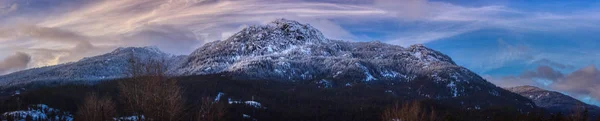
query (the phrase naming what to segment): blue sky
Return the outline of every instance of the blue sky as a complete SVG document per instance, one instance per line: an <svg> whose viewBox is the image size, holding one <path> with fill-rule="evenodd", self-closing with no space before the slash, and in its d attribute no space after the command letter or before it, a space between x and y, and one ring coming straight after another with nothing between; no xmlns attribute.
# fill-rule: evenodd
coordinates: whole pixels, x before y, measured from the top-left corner
<svg viewBox="0 0 600 121"><path fill-rule="evenodd" d="M278 18L286 18L310 24L321 30L328 38L352 41L378 41L404 46L415 44L422 44L449 55L460 65L468 68L500 86L535 85L543 88L562 92L594 104L600 99L600 78L596 68L600 63L600 23L600 3L595 1L562 1L540 0L527 1L515 0L485 0L479 1L463 0L275 0L103 0L0 0L0 75L24 69L57 64L79 60L84 57L105 53L122 46L157 46L164 51L175 54L188 54L204 43L225 38L247 26L266 23Z"/></svg>

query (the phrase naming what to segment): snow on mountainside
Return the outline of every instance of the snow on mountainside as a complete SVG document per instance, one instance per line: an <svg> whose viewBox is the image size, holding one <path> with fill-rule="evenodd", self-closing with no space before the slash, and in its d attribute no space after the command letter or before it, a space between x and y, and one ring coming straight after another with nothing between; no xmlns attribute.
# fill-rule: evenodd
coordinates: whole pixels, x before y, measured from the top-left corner
<svg viewBox="0 0 600 121"><path fill-rule="evenodd" d="M127 75L127 68L129 65L128 61L132 56L140 60L153 60L169 62L168 64L181 60L185 56L177 56L165 53L154 47L130 47L126 48L119 48L109 53L97 56L82 59L76 62L67 63L58 65L31 69L0 76L0 87L6 87L34 83L60 83L76 81L88 81L112 79L126 77Z"/></svg>
<svg viewBox="0 0 600 121"><path fill-rule="evenodd" d="M3 113L0 117L9 117L14 120L17 121L35 120L38 121L44 120L65 121L72 121L73 119L73 115L68 112L62 111L58 109L52 108L44 104L37 104L35 105L31 105L25 110L7 112Z"/></svg>
<svg viewBox="0 0 600 121"><path fill-rule="evenodd" d="M457 66L448 56L420 45L414 45L408 48L376 42L349 42L326 39L318 30L308 25L301 24L295 21L280 19L265 26L252 26L241 31L224 41L217 41L206 44L191 54L178 69L171 71L176 75L189 75L210 74L226 72L240 73L248 78L298 81L299 80L310 80L320 78L334 78L346 75L362 76L363 81L382 80L396 80L411 81L416 73L430 73L430 76L450 76L458 79L473 78L465 68ZM449 75L436 75L440 69L456 70L456 72ZM357 75L352 73L361 73Z"/></svg>
<svg viewBox="0 0 600 121"><path fill-rule="evenodd" d="M356 81L394 80L407 81L413 80L418 76L426 76L441 82L472 83L484 83L488 86L493 86L465 68L458 66L447 56L434 50L427 48L422 45L414 45L407 48L378 42L350 42L326 39L318 30L308 25L301 24L295 21L280 19L265 26L252 26L241 31L226 40L211 42L201 47L186 58L179 68L171 71L174 75L196 75L222 73L231 73L239 78L250 79L284 80L295 81L323 79L339 79L346 78L361 79Z"/></svg>
<svg viewBox="0 0 600 121"><path fill-rule="evenodd" d="M474 96L503 98L494 101L502 103L519 103L525 107L534 107L533 103L518 95L495 86L469 70L454 63L451 58L437 51L428 48L422 45L414 45L407 48L378 42L351 42L326 39L320 31L309 25L286 19L279 19L263 26L251 26L242 30L225 40L208 43L196 50L172 70L169 71L171 75L190 75L223 74L234 79L249 80L271 80L296 82L305 81L312 81L325 88L350 86L360 83L383 83L387 85L397 85L397 87L408 87L408 89L389 90L393 92L412 93L406 95L438 99ZM476 99L482 101L476 103L473 109L477 109L479 105L493 106L495 102L485 99Z"/></svg>
<svg viewBox="0 0 600 121"><path fill-rule="evenodd" d="M519 86L517 87L506 88L510 91L521 95L530 99L538 106L546 109L553 112L571 113L578 109L582 107L587 108L590 113L595 114L600 113L600 107L592 105L587 104L569 96L558 92L546 90L537 87L531 86Z"/></svg>
<svg viewBox="0 0 600 121"><path fill-rule="evenodd" d="M169 66L168 74L172 76L182 76L219 74L235 80L270 80L290 82L301 82L314 83L323 88L351 87L358 84L373 84L382 85L387 89L386 93L401 97L413 99L429 99L450 100L442 102L452 105L477 109L488 107L508 105L520 107L520 109L535 108L534 104L528 99L495 86L476 74L465 68L457 65L446 55L421 45L415 45L408 47L404 47L377 42L351 42L326 39L320 31L309 25L286 19L278 19L266 25L260 26L252 26L244 29L225 40L210 42L199 48L188 56L175 56L163 53L155 48L121 48L110 53L94 57L83 59L77 62L21 71L0 77L0 87L38 82L75 82L79 80L99 80L126 77L127 62L129 55L133 54L141 60L160 59L164 58Z"/></svg>

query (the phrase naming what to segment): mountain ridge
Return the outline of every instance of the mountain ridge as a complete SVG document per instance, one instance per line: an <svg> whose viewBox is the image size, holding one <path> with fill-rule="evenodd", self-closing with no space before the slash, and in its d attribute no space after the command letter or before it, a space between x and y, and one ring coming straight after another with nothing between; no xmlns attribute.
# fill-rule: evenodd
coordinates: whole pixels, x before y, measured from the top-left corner
<svg viewBox="0 0 600 121"><path fill-rule="evenodd" d="M520 86L505 88L508 90L515 93L519 94L532 100L538 106L554 113L558 113L559 112L565 114L569 114L581 108L589 109L587 110L592 114L598 115L600 112L600 107L593 105L591 105L559 92L547 90L538 87L527 85Z"/></svg>
<svg viewBox="0 0 600 121"><path fill-rule="evenodd" d="M63 83L62 81L72 82L93 83L94 81L114 79L127 77L128 60L133 57L138 58L138 60L172 61L185 57L165 53L159 50L157 47L148 46L146 47L120 47L108 53L91 57L87 57L75 62L71 62L57 65L36 68L24 70L0 76L0 87L5 88L10 86L25 85L32 83L53 83L58 82ZM171 64L167 64L168 67ZM92 82L85 82L90 81Z"/></svg>
<svg viewBox="0 0 600 121"><path fill-rule="evenodd" d="M271 80L289 82L311 83L318 87L329 88L350 88L354 85L376 85L385 88L395 96L413 99L428 99L443 100L448 105L471 109L479 109L489 107L513 106L525 111L535 108L535 104L528 99L498 87L471 71L458 65L447 55L421 45L414 45L407 47L376 42L352 42L328 39L318 30L307 24L302 24L296 21L283 19L278 19L266 25L247 27L225 40L210 42L200 47L189 55L185 56L177 56L166 54L155 48L148 47L136 48L120 48L110 53L83 59L77 62L54 66L41 69L32 69L11 74L0 77L0 85L12 85L35 82L46 82L51 81L80 80L78 81L123 78L127 77L127 64L130 54L135 54L136 58L147 61L164 59L168 68L167 74L173 76L184 76L220 74L236 80Z"/></svg>
<svg viewBox="0 0 600 121"><path fill-rule="evenodd" d="M309 83L313 83L317 86L325 88L340 88L351 87L356 84L374 84L387 86L388 90L398 96L414 97L416 99L450 100L448 105L458 105L472 109L479 109L485 107L491 107L508 104L524 109L535 108L534 104L525 98L496 86L466 68L456 65L454 61L445 54L421 45L414 45L405 47L377 42L350 42L324 38L320 32L309 25L301 24L295 21L280 19L262 26L252 26L244 29L225 40L210 42L199 48L187 57L175 70L171 70L169 74L186 76L195 75L220 74L239 80L270 80ZM488 99L478 99L474 97L488 97Z"/></svg>

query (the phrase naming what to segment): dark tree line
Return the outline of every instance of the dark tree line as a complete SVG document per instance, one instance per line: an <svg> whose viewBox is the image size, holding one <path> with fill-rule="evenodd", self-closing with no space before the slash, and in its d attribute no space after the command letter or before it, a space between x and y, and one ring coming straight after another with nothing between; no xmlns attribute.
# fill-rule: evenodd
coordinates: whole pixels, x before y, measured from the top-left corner
<svg viewBox="0 0 600 121"><path fill-rule="evenodd" d="M550 121L600 121L596 118L592 118L585 109L580 109L568 114L553 114L547 113L542 110L526 112L519 112L517 108L511 107L493 107L477 110L468 110L460 108L444 106L440 100L422 99L412 99L412 97L403 97L384 92L388 89L384 86L360 84L355 84L350 87L326 88L320 88L311 82L302 82L292 83L280 81L258 80L233 80L219 74L213 75L170 78L165 75L163 63L159 61L141 62L131 59L129 72L131 78L106 81L101 82L95 85L64 85L53 87L44 87L26 92L21 95L7 98L0 96L0 112L21 110L31 104L47 104L52 107L75 113L74 120L97 121L113 120L113 118L133 116L139 119L161 121L190 121L255 120L318 121L334 120L355 121L394 121L398 120L407 121ZM265 108L257 108L242 104L227 104L227 99L244 101L251 100L262 103ZM214 97L222 91L226 95L216 102ZM4 120L14 120L19 117L0 117ZM22 120L37 120L32 117L27 117Z"/></svg>

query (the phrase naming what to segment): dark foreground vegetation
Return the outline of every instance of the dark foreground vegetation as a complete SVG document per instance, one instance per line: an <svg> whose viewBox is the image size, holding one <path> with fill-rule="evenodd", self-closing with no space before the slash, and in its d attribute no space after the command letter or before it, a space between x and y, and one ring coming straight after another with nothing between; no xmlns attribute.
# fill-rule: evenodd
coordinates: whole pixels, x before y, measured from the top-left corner
<svg viewBox="0 0 600 121"><path fill-rule="evenodd" d="M28 105L41 104L46 104L51 107L72 113L75 121L98 121L115 120L115 117L134 117L138 119L161 121L214 121L237 120L310 121L453 121L595 121L600 121L587 114L586 110L582 109L569 114L554 114L546 113L541 109L526 112L520 111L513 107L496 107L484 109L467 109L444 105L439 101L426 99L414 100L385 93L387 89L374 85L358 84L347 87L321 88L313 83L296 82L232 80L220 75L212 75L170 78L164 75L164 69L161 65L139 66L132 62L131 73L134 78L105 81L92 85L86 84L70 84L48 87L39 87L22 92L18 95L7 95L0 97L0 112L5 112L26 109ZM19 117L10 117L2 115L1 120L14 120ZM260 105L248 105L245 101L256 102ZM36 120L31 117L24 120ZM63 118L55 120L66 120Z"/></svg>
<svg viewBox="0 0 600 121"><path fill-rule="evenodd" d="M67 85L55 87L47 87L25 92L18 96L4 97L0 103L0 112L21 110L28 105L35 104L45 104L55 108L74 113L74 120L89 121L104 121L113 117L134 116L143 116L147 119L164 121L173 120L192 120L201 121L224 120L284 120L288 121L325 120L342 120L346 121L355 120L365 121L402 119L402 121L469 121L474 120L489 121L593 121L584 110L576 113L567 115L545 113L541 110L527 113L522 113L510 107L490 109L470 110L448 108L438 104L433 100L405 101L399 100L392 96L383 94L381 90L364 86L356 86L352 88L336 88L322 89L310 84L296 84L271 81L248 81L230 80L214 76L208 76L179 78L178 86L166 84L152 88L142 89L138 92L129 92L138 94L123 94L124 90L120 88L123 81L132 81L127 79L121 80L106 81L93 86L87 85ZM253 100L262 104L263 108L258 108L242 104L228 104L228 98L235 100ZM218 101L214 101L219 92L226 93ZM252 116L245 119L243 115ZM6 120L10 117L1 117Z"/></svg>

